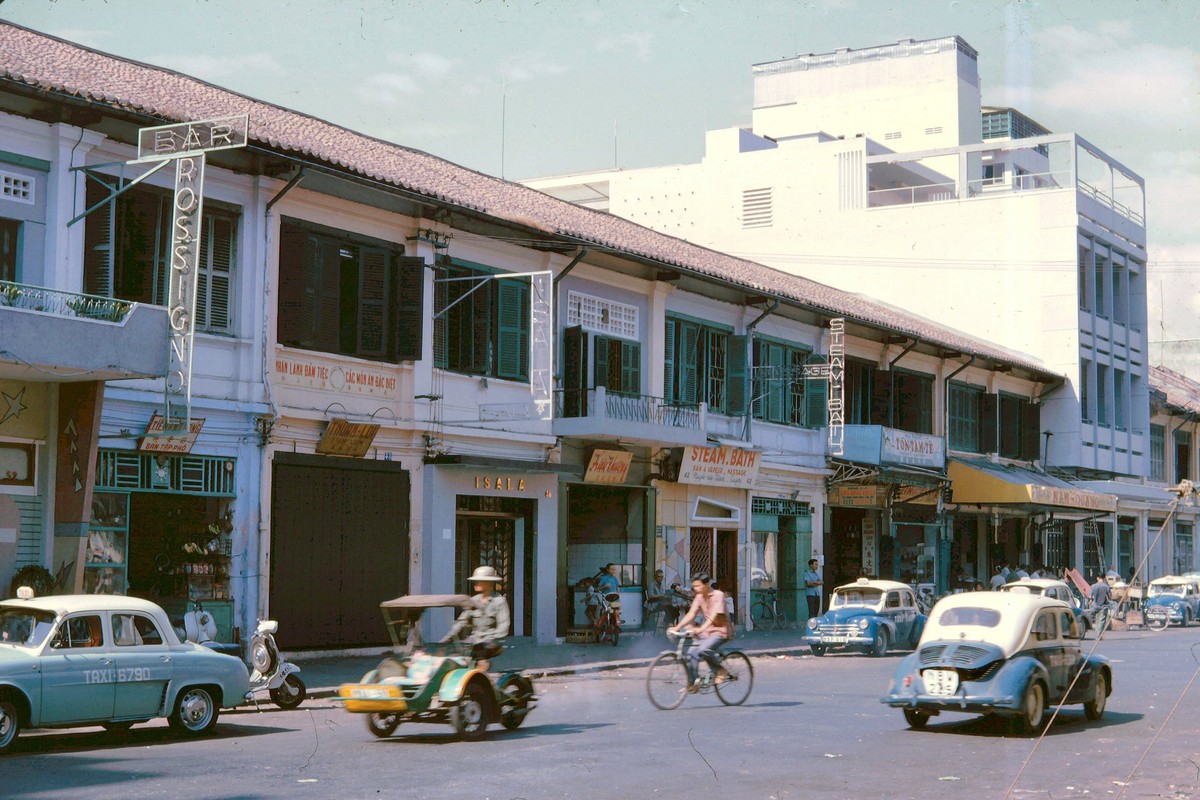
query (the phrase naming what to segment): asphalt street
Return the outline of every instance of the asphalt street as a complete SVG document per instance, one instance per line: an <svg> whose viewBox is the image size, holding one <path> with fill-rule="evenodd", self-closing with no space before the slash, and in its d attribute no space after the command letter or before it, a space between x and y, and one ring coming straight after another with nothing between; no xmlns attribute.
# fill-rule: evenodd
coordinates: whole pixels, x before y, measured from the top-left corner
<svg viewBox="0 0 1200 800"><path fill-rule="evenodd" d="M520 730L506 733L497 727L485 742L456 742L448 726L402 725L392 739L377 740L367 732L363 719L324 699L310 700L297 711L225 712L213 735L193 740L175 739L160 720L118 735L92 729L27 733L0 762L0 795L6 798L196 798L496 798L765 798L1053 798L1188 798L1200 796L1200 687L1187 688L1200 668L1200 629L1133 632L1106 637L1096 651L1113 659L1115 688L1103 721L1089 724L1078 706L1064 708L1041 741L1011 735L1003 721L945 714L920 732L907 729L900 713L877 702L901 655L877 659L854 655L755 658L755 688L744 707L723 707L714 695L691 696L676 711L658 711L646 699L643 668L539 680L540 703Z"/></svg>

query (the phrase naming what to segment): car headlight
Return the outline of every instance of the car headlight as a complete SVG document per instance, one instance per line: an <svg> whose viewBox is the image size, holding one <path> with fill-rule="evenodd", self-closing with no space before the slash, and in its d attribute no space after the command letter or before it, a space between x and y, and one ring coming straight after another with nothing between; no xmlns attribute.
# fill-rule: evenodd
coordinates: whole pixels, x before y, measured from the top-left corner
<svg viewBox="0 0 1200 800"><path fill-rule="evenodd" d="M861 618L858 622L858 627L864 631L869 625L869 620L866 618Z"/></svg>
<svg viewBox="0 0 1200 800"><path fill-rule="evenodd" d="M819 622L817 618L809 618L807 625L810 629L816 630L819 626Z"/></svg>

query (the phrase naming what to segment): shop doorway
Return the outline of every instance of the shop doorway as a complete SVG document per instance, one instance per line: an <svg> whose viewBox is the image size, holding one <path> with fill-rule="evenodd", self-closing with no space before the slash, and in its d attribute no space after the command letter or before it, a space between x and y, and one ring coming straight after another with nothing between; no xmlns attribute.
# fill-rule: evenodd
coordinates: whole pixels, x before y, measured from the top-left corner
<svg viewBox="0 0 1200 800"><path fill-rule="evenodd" d="M823 574L823 581L827 592L833 588L856 580L862 572L862 531L865 517L869 513L876 513L860 508L830 507L830 525L825 535L825 545L826 561Z"/></svg>
<svg viewBox="0 0 1200 800"><path fill-rule="evenodd" d="M493 567L501 579L499 589L509 605L512 636L527 636L532 630L532 596L533 550L532 537L535 502L521 499L459 495L457 500L455 551L455 592L474 593L468 578L478 566Z"/></svg>
<svg viewBox="0 0 1200 800"><path fill-rule="evenodd" d="M726 595L737 601L739 587L737 566L738 530L722 530L710 528L691 528L689 548L690 559L689 564L691 577L703 572L708 573Z"/></svg>

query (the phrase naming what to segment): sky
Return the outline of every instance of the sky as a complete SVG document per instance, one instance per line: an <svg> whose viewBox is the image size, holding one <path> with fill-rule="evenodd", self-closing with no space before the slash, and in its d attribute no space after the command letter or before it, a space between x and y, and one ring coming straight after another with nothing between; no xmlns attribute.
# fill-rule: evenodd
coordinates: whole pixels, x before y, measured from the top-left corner
<svg viewBox="0 0 1200 800"><path fill-rule="evenodd" d="M704 131L750 124L752 96L751 65L791 56L959 34L978 51L984 105L1015 106L1055 133L1076 132L1147 180L1150 341L1200 339L1200 56L1200 2L1191 0L539 0L0 0L0 18L112 54L168 68L362 132L442 157L481 172L517 180L586 170L698 162L703 155Z"/></svg>

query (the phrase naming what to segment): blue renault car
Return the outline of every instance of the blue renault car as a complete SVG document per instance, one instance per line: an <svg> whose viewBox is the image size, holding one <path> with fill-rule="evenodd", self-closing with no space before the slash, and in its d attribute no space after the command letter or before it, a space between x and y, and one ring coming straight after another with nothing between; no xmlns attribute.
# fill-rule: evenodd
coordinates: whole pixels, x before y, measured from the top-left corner
<svg viewBox="0 0 1200 800"><path fill-rule="evenodd" d="M892 646L909 649L915 646L921 635L927 616L920 614L912 588L907 584L891 581L860 578L854 583L837 587L830 596L829 609L824 615L808 619L806 635L802 638L815 656L823 656L830 649L849 649L863 651L877 657L885 655Z"/></svg>
<svg viewBox="0 0 1200 800"><path fill-rule="evenodd" d="M1200 619L1200 589L1192 577L1165 576L1154 580L1149 585L1146 600L1143 607L1144 618L1148 627L1158 630L1165 629L1171 622L1186 627Z"/></svg>

